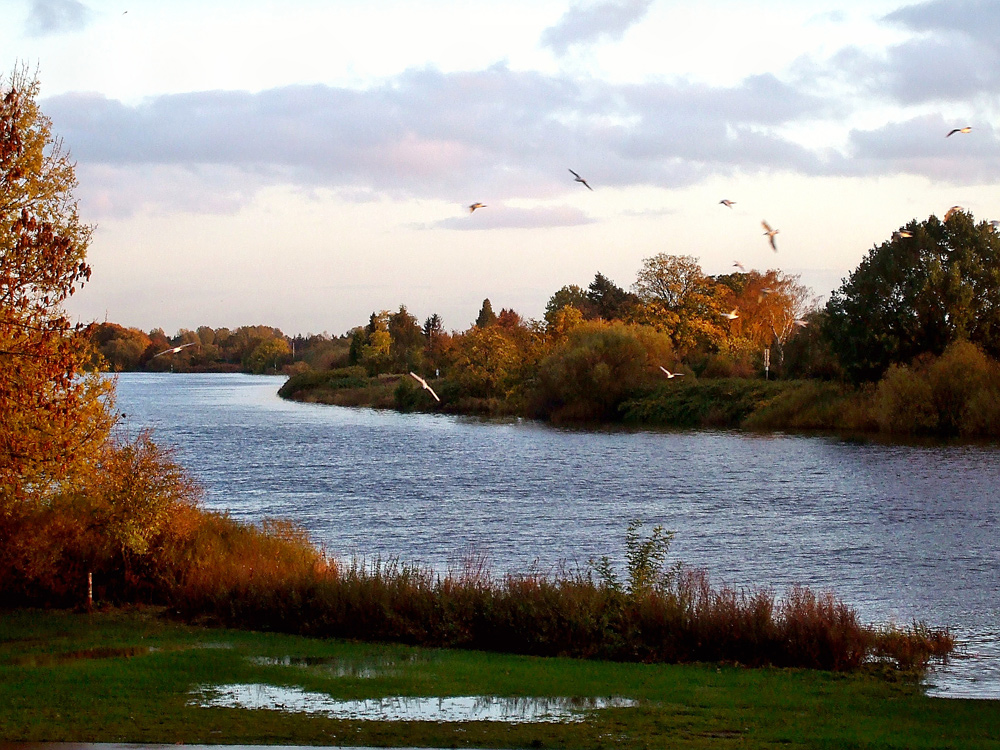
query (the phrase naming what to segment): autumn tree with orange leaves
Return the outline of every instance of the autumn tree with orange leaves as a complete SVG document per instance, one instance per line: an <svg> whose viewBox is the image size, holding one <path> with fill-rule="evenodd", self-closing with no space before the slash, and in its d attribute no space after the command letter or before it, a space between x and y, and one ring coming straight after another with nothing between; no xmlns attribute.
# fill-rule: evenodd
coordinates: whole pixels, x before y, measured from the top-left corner
<svg viewBox="0 0 1000 750"><path fill-rule="evenodd" d="M19 504L48 496L54 490L64 488L97 455L115 420L104 399L112 386L81 371L88 359L87 342L80 326L70 323L61 305L89 279L91 271L84 258L92 230L80 222L72 192L76 185L74 166L36 104L39 83L22 69L0 84L0 421L0 517L16 513Z"/></svg>

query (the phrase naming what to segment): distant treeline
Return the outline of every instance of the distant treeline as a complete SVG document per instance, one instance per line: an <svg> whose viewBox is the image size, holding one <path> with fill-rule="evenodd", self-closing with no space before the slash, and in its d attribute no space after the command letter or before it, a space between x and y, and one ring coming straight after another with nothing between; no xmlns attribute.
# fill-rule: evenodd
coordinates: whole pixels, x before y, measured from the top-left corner
<svg viewBox="0 0 1000 750"><path fill-rule="evenodd" d="M89 333L93 352L91 361L95 367L116 371L239 372L259 374L287 371L294 361L301 367L322 369L345 362L350 342L349 336L335 337L324 334L288 337L280 329L261 325L239 327L234 330L202 326L194 330L182 329L170 338L159 328L147 332L107 322L91 326Z"/></svg>

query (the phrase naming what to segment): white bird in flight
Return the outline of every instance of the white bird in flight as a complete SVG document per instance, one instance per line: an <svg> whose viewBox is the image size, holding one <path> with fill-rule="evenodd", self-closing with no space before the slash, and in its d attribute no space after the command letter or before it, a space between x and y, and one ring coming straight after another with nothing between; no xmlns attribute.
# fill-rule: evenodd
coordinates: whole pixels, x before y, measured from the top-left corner
<svg viewBox="0 0 1000 750"><path fill-rule="evenodd" d="M724 200L719 201L719 203L731 209L735 202L727 199L722 199Z"/></svg>
<svg viewBox="0 0 1000 750"><path fill-rule="evenodd" d="M724 315L722 316L728 319L731 320L737 319L739 316L737 311L738 310L734 308L731 312L722 314Z"/></svg>
<svg viewBox="0 0 1000 750"><path fill-rule="evenodd" d="M593 189L580 175L571 169L567 170L574 176L576 182L582 183L587 188L592 191Z"/></svg>
<svg viewBox="0 0 1000 750"><path fill-rule="evenodd" d="M668 379L672 379L676 377L682 377L685 373L675 372L673 373L661 366L658 368L665 374Z"/></svg>
<svg viewBox="0 0 1000 750"><path fill-rule="evenodd" d="M807 327L810 323L806 320L802 319L797 319L793 321L795 326L803 327Z"/></svg>
<svg viewBox="0 0 1000 750"><path fill-rule="evenodd" d="M423 389L426 389L434 397L436 401L440 402L441 400L434 391L424 379L413 372L411 370L409 373L415 380L419 382Z"/></svg>
<svg viewBox="0 0 1000 750"><path fill-rule="evenodd" d="M952 129L946 136L946 138L952 135L957 133L961 133L966 134L970 132L972 128L970 125L965 127Z"/></svg>
<svg viewBox="0 0 1000 750"><path fill-rule="evenodd" d="M174 347L160 352L154 355L152 358L156 358L167 354L176 353L180 351L184 348L190 346L195 345L199 342L191 342L185 344Z"/></svg>
<svg viewBox="0 0 1000 750"><path fill-rule="evenodd" d="M472 204L468 207L470 213L473 213L476 209L486 207L486 205L478 202Z"/></svg>
<svg viewBox="0 0 1000 750"><path fill-rule="evenodd" d="M777 252L775 236L781 230L772 229L768 223L763 219L761 223L765 230L765 234L769 239L770 244L773 250Z"/></svg>
<svg viewBox="0 0 1000 750"><path fill-rule="evenodd" d="M909 238L913 236L912 232L908 230L899 230L892 233L892 239L896 240L903 238Z"/></svg>
<svg viewBox="0 0 1000 750"><path fill-rule="evenodd" d="M732 266L738 268L741 272L745 273L747 271L746 270L742 263L738 261L735 261Z"/></svg>
<svg viewBox="0 0 1000 750"><path fill-rule="evenodd" d="M964 211L963 207L955 205L948 210L945 215L945 221L948 221L955 213L959 212Z"/></svg>

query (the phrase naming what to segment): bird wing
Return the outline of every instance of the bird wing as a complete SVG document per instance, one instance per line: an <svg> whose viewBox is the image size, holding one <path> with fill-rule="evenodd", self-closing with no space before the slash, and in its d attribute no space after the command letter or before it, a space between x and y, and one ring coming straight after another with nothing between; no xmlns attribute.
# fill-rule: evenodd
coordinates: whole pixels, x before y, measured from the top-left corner
<svg viewBox="0 0 1000 750"><path fill-rule="evenodd" d="M569 169L570 173L577 179L581 179L579 174L574 171L575 170Z"/></svg>
<svg viewBox="0 0 1000 750"><path fill-rule="evenodd" d="M958 128L951 130L946 136L946 138L958 132L960 132Z"/></svg>
<svg viewBox="0 0 1000 750"><path fill-rule="evenodd" d="M763 227L766 231L767 232L769 233L773 231L769 224L765 221L767 220L762 220L761 223Z"/></svg>
<svg viewBox="0 0 1000 750"><path fill-rule="evenodd" d="M420 383L423 388L429 391L436 401L440 402L440 398L438 396L425 380L413 372L411 371L408 373L416 380Z"/></svg>
<svg viewBox="0 0 1000 750"><path fill-rule="evenodd" d="M773 234L772 233L769 237L770 244L772 248L776 253L778 251L777 250L775 238Z"/></svg>

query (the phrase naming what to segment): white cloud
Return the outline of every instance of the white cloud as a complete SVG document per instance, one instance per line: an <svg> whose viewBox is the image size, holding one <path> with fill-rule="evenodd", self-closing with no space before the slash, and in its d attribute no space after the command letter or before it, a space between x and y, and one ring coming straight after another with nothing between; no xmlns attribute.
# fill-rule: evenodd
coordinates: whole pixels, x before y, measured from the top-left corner
<svg viewBox="0 0 1000 750"><path fill-rule="evenodd" d="M452 217L440 221L427 228L470 231L504 229L527 229L576 226L593 223L595 219L588 217L582 210L568 206L545 206L526 208L500 205L495 207L487 206L470 215L459 217Z"/></svg>

